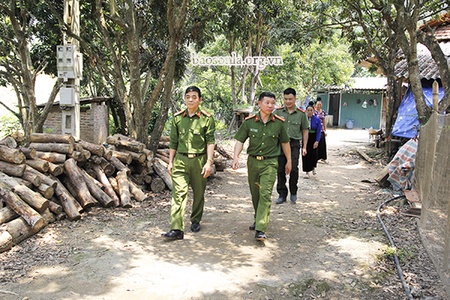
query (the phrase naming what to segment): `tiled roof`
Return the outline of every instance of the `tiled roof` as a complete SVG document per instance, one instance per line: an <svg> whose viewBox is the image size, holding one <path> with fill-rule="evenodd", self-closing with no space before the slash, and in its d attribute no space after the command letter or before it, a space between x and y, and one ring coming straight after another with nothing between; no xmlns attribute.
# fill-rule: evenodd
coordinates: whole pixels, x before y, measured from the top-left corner
<svg viewBox="0 0 450 300"><path fill-rule="evenodd" d="M420 76L421 79L435 79L440 78L439 71L438 67L436 63L433 59L430 52L427 47L422 44L417 44L417 52ZM395 65L395 75L399 78L408 78L409 76L408 67L406 59L403 59ZM442 50L447 59L447 62L450 66L450 41L439 43ZM447 34L450 34L450 26L447 26L448 28Z"/></svg>
<svg viewBox="0 0 450 300"><path fill-rule="evenodd" d="M447 59L447 62L450 66L450 12L447 12L439 17L438 19L429 21L426 25L423 25L418 29L426 31L429 27L433 28L435 37L439 43L442 50ZM438 66L431 56L431 54L427 47L422 44L417 44L417 52L420 76L421 79L435 79L440 78ZM399 59L402 59L395 66L395 75L399 78L409 78L408 66L405 58L402 52L400 51Z"/></svg>

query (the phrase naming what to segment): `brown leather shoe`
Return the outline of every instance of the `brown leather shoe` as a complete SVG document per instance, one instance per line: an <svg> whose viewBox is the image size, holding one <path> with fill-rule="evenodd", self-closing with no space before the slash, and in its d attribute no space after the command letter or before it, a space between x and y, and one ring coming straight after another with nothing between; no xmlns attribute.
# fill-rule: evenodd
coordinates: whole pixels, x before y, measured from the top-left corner
<svg viewBox="0 0 450 300"><path fill-rule="evenodd" d="M184 232L180 230L170 230L169 232L162 234L162 237L164 237L168 239L176 240L179 239L183 239L184 237Z"/></svg>

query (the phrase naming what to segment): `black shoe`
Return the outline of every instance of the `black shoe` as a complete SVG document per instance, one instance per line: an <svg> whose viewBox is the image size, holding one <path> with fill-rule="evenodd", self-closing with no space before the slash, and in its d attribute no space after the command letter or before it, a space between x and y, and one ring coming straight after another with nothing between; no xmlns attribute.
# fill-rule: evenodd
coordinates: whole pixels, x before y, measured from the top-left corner
<svg viewBox="0 0 450 300"><path fill-rule="evenodd" d="M276 200L276 204L280 204L285 202L286 201L286 197L281 197L281 196Z"/></svg>
<svg viewBox="0 0 450 300"><path fill-rule="evenodd" d="M200 223L196 222L195 222L191 224L191 230L192 232L196 232L200 231L201 225L200 227Z"/></svg>
<svg viewBox="0 0 450 300"><path fill-rule="evenodd" d="M250 227L249 225L249 230L255 230L255 221Z"/></svg>
<svg viewBox="0 0 450 300"><path fill-rule="evenodd" d="M267 238L264 232L258 231L256 231L255 235L255 239L259 241L263 241L267 239Z"/></svg>
<svg viewBox="0 0 450 300"><path fill-rule="evenodd" d="M163 237L174 240L181 239L185 238L184 237L184 232L180 230L170 230L170 231L161 235Z"/></svg>

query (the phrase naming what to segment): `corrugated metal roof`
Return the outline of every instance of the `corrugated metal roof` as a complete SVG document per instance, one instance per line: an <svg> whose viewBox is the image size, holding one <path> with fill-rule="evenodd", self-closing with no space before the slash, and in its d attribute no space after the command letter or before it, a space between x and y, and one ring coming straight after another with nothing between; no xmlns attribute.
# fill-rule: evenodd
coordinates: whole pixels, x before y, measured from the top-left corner
<svg viewBox="0 0 450 300"><path fill-rule="evenodd" d="M422 44L417 44L417 52L420 76L421 79L435 79L440 78L439 71L438 67L436 63L433 59L430 52L427 47ZM408 65L406 59L403 59L395 65L395 75L399 78L409 78ZM439 43L442 50L447 59L447 62L450 66L450 42L443 42ZM450 26L448 29L448 33L450 36Z"/></svg>

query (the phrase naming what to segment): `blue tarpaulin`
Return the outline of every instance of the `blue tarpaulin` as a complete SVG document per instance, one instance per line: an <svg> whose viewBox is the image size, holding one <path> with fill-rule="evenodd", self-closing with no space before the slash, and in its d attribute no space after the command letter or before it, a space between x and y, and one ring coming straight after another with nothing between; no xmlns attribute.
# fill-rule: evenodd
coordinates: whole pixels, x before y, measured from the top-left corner
<svg viewBox="0 0 450 300"><path fill-rule="evenodd" d="M415 102L414 96L411 88L409 87L399 107L398 111L398 115L392 131L392 135L397 137L408 138L412 138L417 136L419 129L420 125L418 119L418 115ZM432 107L432 87L423 87L424 96L427 106ZM438 96L439 101L443 98L444 94L444 89L440 86Z"/></svg>

